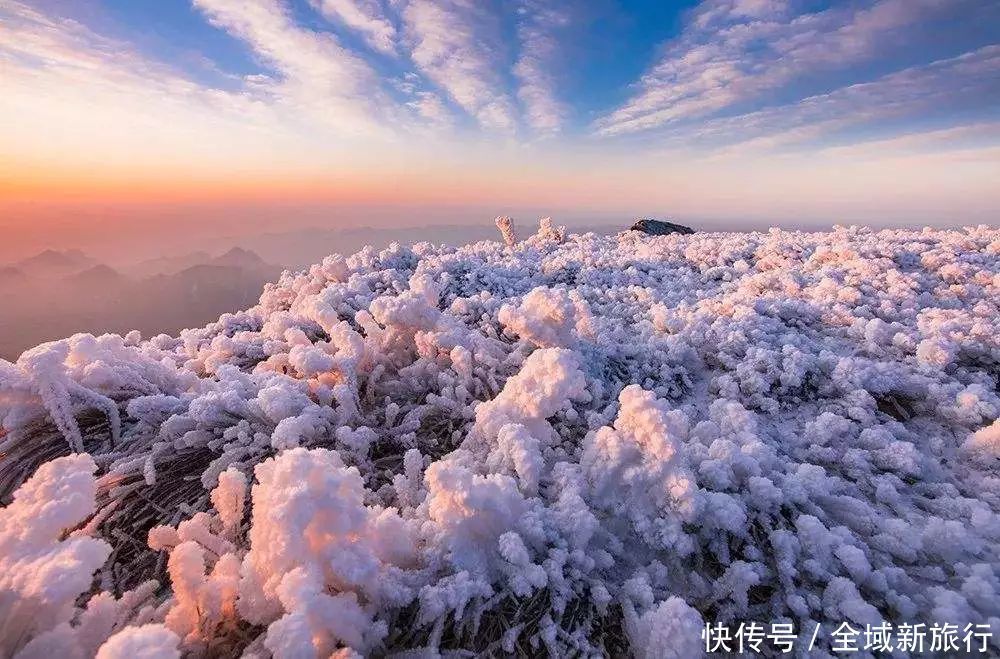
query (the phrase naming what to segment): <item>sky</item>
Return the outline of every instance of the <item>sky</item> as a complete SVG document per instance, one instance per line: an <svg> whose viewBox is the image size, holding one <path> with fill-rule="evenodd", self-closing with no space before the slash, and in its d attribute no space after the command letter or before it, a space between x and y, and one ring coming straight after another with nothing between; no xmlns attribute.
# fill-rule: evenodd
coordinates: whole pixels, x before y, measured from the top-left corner
<svg viewBox="0 0 1000 659"><path fill-rule="evenodd" d="M650 215L736 228L775 225L996 223L1000 203L1000 0L759 0L651 1L576 0L0 0L0 232L27 245L73 241L318 224L416 225L437 222L481 222L499 214L546 214L583 222Z"/></svg>

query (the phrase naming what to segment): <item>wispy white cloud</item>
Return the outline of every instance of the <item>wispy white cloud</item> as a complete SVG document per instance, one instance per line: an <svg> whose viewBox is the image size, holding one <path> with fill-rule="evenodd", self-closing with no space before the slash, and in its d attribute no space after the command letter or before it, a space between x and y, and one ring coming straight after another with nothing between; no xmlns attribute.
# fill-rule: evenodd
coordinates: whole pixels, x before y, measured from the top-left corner
<svg viewBox="0 0 1000 659"><path fill-rule="evenodd" d="M445 103L437 93L426 91L417 91L413 93L414 99L408 102L407 106L416 111L418 115L432 125L438 127L443 128L452 126L454 122L454 117Z"/></svg>
<svg viewBox="0 0 1000 659"><path fill-rule="evenodd" d="M567 114L567 108L558 98L555 92L555 82L552 67L559 54L559 44L555 33L569 25L569 18L565 10L537 0L525 0L518 9L518 24L517 31L520 44L520 53L512 70L519 83L517 95L523 106L526 122L535 131L549 133L558 131L562 126Z"/></svg>
<svg viewBox="0 0 1000 659"><path fill-rule="evenodd" d="M763 153L806 144L814 145L841 132L872 126L885 130L885 124L903 122L917 118L933 116L946 107L950 112L991 105L1000 105L1000 46L988 46L960 56L902 70L869 82L845 86L825 94L812 96L796 102L729 117L709 120L695 126L667 127L660 136L661 145L685 146L706 152L745 153Z"/></svg>
<svg viewBox="0 0 1000 659"><path fill-rule="evenodd" d="M304 28L295 23L286 4L281 0L194 0L194 5L206 15L210 22L245 42L269 65L277 70L280 78L268 86L265 78L257 78L258 85L271 91L279 101L285 101L299 112L330 123L348 132L361 131L378 131L380 123L376 120L392 107L383 96L380 81L368 63L340 45L333 35Z"/></svg>
<svg viewBox="0 0 1000 659"><path fill-rule="evenodd" d="M664 55L637 83L637 93L623 105L595 122L598 133L609 135L640 131L712 114L758 98L761 94L813 74L846 69L905 46L913 49L906 28L927 23L946 12L952 15L976 4L970 0L874 0L863 5L843 3L815 13L801 12L802 2L781 2L774 0L706 0L691 13L680 37L668 44Z"/></svg>
<svg viewBox="0 0 1000 659"><path fill-rule="evenodd" d="M311 0L312 4L327 18L359 32L371 48L386 54L395 54L397 33L395 27L384 11L378 0Z"/></svg>
<svg viewBox="0 0 1000 659"><path fill-rule="evenodd" d="M0 7L0 170L17 165L17 171L108 173L115 176L138 176L155 171L212 177L235 171L267 171L277 166L292 171L337 159L349 145L359 125L351 116L325 106L315 96L316 106L301 113L288 103L292 90L268 77L249 77L235 89L223 89L201 83L180 70L145 56L128 43L108 38L73 20L44 14L24 4L7 0ZM371 140L372 133L365 133L368 151L353 162L384 151L386 140Z"/></svg>
<svg viewBox="0 0 1000 659"><path fill-rule="evenodd" d="M874 139L847 145L841 145L820 149L818 153L823 157L830 156L849 161L899 155L948 153L956 156L966 152L976 159L991 153L994 160L1000 152L1000 122L993 121L908 133L887 138Z"/></svg>
<svg viewBox="0 0 1000 659"><path fill-rule="evenodd" d="M221 120L232 119L253 123L269 121L274 117L267 112L267 106L251 95L203 86L165 64L146 58L127 43L105 37L74 20L47 16L22 3L7 0L0 8L0 61L5 75L0 81L6 99L28 97L27 88L36 91L47 84L50 88L45 96L82 93L90 102L66 110L75 111L99 107L103 100L116 101L128 106L149 104L151 108L168 105L178 110L211 113ZM40 107L45 104L44 99L38 98Z"/></svg>
<svg viewBox="0 0 1000 659"><path fill-rule="evenodd" d="M96 70L106 67L108 60L117 52L128 49L127 45L94 33L75 20L50 17L24 3L13 1L5 1L0 6L0 59L12 64L72 67L79 70ZM126 62L136 63L133 58L127 58Z"/></svg>
<svg viewBox="0 0 1000 659"><path fill-rule="evenodd" d="M515 128L516 120L510 100L505 90L502 72L506 58L501 37L500 17L485 3L474 0L411 0L402 11L407 39L411 47L411 58L420 71L443 90L463 109L475 118L486 129L510 131Z"/></svg>
<svg viewBox="0 0 1000 659"><path fill-rule="evenodd" d="M273 112L251 96L203 87L160 63L148 61L125 44L97 35L75 21L46 17L30 7L7 1L0 8L0 168L16 165L19 175L29 171L55 172L75 168L90 172L107 170L136 172L155 160L162 170L177 169L186 164L188 171L233 157L245 155L276 133Z"/></svg>

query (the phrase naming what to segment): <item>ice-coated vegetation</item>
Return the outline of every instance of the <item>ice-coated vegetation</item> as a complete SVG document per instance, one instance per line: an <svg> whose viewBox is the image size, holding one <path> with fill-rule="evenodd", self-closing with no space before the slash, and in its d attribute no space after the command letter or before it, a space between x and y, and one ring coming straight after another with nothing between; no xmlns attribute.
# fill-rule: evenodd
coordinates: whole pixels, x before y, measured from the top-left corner
<svg viewBox="0 0 1000 659"><path fill-rule="evenodd" d="M402 652L690 657L701 653L704 623L789 622L804 635L822 625L916 622L988 625L1000 640L1000 341L1000 230L992 229L735 233L653 236L568 235L550 222L521 243L509 218L499 219L503 240L455 248L421 244L330 258L266 287L258 305L177 336L77 336L27 351L15 364L0 361L0 655L14 657L344 657Z"/></svg>

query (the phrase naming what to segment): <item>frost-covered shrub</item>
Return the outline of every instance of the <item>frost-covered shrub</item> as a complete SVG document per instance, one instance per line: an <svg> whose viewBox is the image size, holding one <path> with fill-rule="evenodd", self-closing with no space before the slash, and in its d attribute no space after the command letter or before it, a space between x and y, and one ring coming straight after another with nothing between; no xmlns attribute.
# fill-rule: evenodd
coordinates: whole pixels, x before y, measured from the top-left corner
<svg viewBox="0 0 1000 659"><path fill-rule="evenodd" d="M181 656L177 648L179 641L178 637L163 625L155 624L148 624L128 627L113 636L100 647L96 654L96 659L175 659Z"/></svg>
<svg viewBox="0 0 1000 659"><path fill-rule="evenodd" d="M987 466L1000 460L1000 418L991 424L976 431L962 445L963 451L976 457Z"/></svg>
<svg viewBox="0 0 1000 659"><path fill-rule="evenodd" d="M87 454L74 454L46 463L14 493L12 503L0 511L0 655L25 658L52 656L53 652L71 652L70 656L92 656L116 629L124 627L151 592L148 586L127 593L118 600L107 593L96 594L82 609L75 606L79 597L91 590L95 574L104 563L112 548L106 541L87 536L86 529L73 531L94 513L96 488L93 474L97 467Z"/></svg>
<svg viewBox="0 0 1000 659"><path fill-rule="evenodd" d="M423 650L562 655L694 656L703 649L703 623L786 622L801 630L902 621L986 625L1000 638L1000 489L998 477L1000 232L987 226L954 231L878 231L843 227L827 233L772 232L654 237L569 235L545 220L537 233L518 243L509 218L497 219L506 243L483 242L459 248L418 244L332 257L266 287L258 305L173 337L78 336L34 348L14 363L0 362L0 549L0 654L90 656L342 656Z"/></svg>
<svg viewBox="0 0 1000 659"><path fill-rule="evenodd" d="M507 216L501 216L496 218L495 223L501 234L505 244L508 248L512 248L517 242L516 236L512 219Z"/></svg>
<svg viewBox="0 0 1000 659"><path fill-rule="evenodd" d="M45 464L16 492L12 503L0 513L0 639L5 655L11 655L24 643L40 633L71 620L75 598L90 588L94 573L106 560L111 548L105 541L87 537L60 538L63 533L76 527L94 512L95 485L92 475L97 467L87 454L61 458Z"/></svg>
<svg viewBox="0 0 1000 659"><path fill-rule="evenodd" d="M386 632L384 623L376 626L371 618L384 607L399 606L413 601L414 593L403 571L417 562L413 529L392 510L365 506L363 481L356 468L346 468L336 452L323 449L309 451L299 448L257 465L253 497L253 515L249 538L249 550L243 560L238 607L242 617L256 624L269 624L265 645L274 652L295 655L294 646L288 646L287 634L307 633L320 657L328 655L339 641L360 651L378 643Z"/></svg>
<svg viewBox="0 0 1000 659"><path fill-rule="evenodd" d="M534 289L522 298L518 306L505 305L500 309L498 320L509 330L539 347L572 347L581 335L589 334L592 321L590 310L586 302L578 293L565 290L540 287Z"/></svg>

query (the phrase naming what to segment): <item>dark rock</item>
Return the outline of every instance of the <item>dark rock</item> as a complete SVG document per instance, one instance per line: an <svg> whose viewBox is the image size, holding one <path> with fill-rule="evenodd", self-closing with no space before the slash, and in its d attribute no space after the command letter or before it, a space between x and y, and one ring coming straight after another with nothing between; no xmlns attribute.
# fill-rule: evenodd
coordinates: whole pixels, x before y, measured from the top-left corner
<svg viewBox="0 0 1000 659"><path fill-rule="evenodd" d="M901 422L906 421L916 416L916 400L893 392L874 394L878 410L888 415Z"/></svg>
<svg viewBox="0 0 1000 659"><path fill-rule="evenodd" d="M685 226L668 222L650 219L640 219L632 225L631 230L638 231L651 235L667 235L675 233L686 234L692 234L696 232L692 229Z"/></svg>

